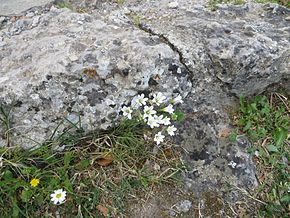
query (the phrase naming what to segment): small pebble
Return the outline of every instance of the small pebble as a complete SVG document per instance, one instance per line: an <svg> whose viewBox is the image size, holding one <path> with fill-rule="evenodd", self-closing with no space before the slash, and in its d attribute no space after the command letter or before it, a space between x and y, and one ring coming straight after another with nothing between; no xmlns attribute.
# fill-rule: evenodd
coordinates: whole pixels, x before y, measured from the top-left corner
<svg viewBox="0 0 290 218"><path fill-rule="evenodd" d="M168 5L169 8L172 9L177 9L178 7L178 2L176 1L172 2L171 1Z"/></svg>
<svg viewBox="0 0 290 218"><path fill-rule="evenodd" d="M184 201L179 202L176 207L179 212L183 212L185 213L189 211L192 206L192 202L188 200L184 200Z"/></svg>
<svg viewBox="0 0 290 218"><path fill-rule="evenodd" d="M32 12L30 12L26 14L26 17L30 18L34 16L34 13Z"/></svg>

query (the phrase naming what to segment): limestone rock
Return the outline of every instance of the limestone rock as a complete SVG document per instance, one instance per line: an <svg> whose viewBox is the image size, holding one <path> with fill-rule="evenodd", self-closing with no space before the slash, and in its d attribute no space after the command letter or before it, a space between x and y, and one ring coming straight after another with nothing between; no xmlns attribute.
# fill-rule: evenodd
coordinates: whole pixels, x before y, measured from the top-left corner
<svg viewBox="0 0 290 218"><path fill-rule="evenodd" d="M13 118L14 132L14 142L25 147L30 147L42 142L50 136L63 118L68 118L72 116L79 117L86 132L99 128L107 128L110 124L112 119L118 115L121 105L128 103L132 97L142 90L153 89L157 84L163 84L159 90L169 95L175 92L181 92L184 97L191 87L187 74L175 76L170 70L170 66L183 67L180 63L177 54L167 45L161 42L159 38L152 36L128 23L123 22L105 21L86 14L74 13L67 9L59 9L53 8L50 12L40 16L35 27L30 26L34 18L20 19L1 30L0 35L5 43L0 48L0 95L1 103L14 105Z"/></svg>
<svg viewBox="0 0 290 218"><path fill-rule="evenodd" d="M40 6L44 5L53 1L54 0L8 0L10 1L4 0L0 0L0 16L3 15L7 16L8 15L18 14L33 7Z"/></svg>
<svg viewBox="0 0 290 218"><path fill-rule="evenodd" d="M168 3L168 8L173 9L177 9L178 7L178 2L177 1L173 1L173 2Z"/></svg>
<svg viewBox="0 0 290 218"><path fill-rule="evenodd" d="M200 82L208 77L215 78L225 84L230 92L236 95L251 95L261 92L269 85L290 77L290 31L289 22L285 20L290 14L290 9L274 4L273 8L266 5L249 3L242 6L232 6L222 5L217 10L213 12L201 7L188 0L181 0L178 4L183 6L177 10L168 10L163 1L155 1L154 3L142 2L131 6L131 11L135 11L140 17L144 17L142 25L144 29L158 35L165 37L171 44L182 56L182 61L188 68L191 71L192 77ZM142 10L150 6L151 10ZM145 19L151 17L156 19Z"/></svg>

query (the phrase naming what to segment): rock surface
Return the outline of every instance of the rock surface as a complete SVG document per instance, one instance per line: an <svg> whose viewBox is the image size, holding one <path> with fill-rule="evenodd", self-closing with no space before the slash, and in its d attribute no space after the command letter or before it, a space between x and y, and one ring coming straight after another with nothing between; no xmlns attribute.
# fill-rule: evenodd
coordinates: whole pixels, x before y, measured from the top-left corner
<svg viewBox="0 0 290 218"><path fill-rule="evenodd" d="M0 0L0 15L5 16L11 15L15 14L15 15L25 11L31 8L38 6L42 6L53 1L54 0Z"/></svg>
<svg viewBox="0 0 290 218"><path fill-rule="evenodd" d="M193 4L191 0L180 0L177 5L172 5L172 1L138 1L128 0L123 6L102 1L90 3L90 13L80 13L54 7L48 8L38 11L31 10L20 17L0 17L0 104L13 105L12 142L25 147L36 146L51 136L57 127L56 134L61 134L66 126L57 126L64 118L78 125L80 120L86 132L99 128L107 128L118 114L122 105L129 103L131 98L140 92L162 92L169 97L180 92L185 102L181 107L186 113L186 121L179 125L179 136L174 138L175 142L185 150L184 158L191 168L185 175L186 189L201 197L207 191L226 196L229 202L238 200L238 194L225 190L227 182L234 186L250 189L256 186L255 169L250 156L245 152L249 142L241 136L235 143L229 141L228 136L231 129L230 111L234 108L239 94L252 95L260 92L273 83L289 81L290 75L290 23L287 19L290 14L290 10L274 4L262 5L249 3L243 6L232 6L220 5L215 12L209 11L203 3ZM5 146L5 128L0 125L0 146ZM88 2L72 0L83 7Z"/></svg>

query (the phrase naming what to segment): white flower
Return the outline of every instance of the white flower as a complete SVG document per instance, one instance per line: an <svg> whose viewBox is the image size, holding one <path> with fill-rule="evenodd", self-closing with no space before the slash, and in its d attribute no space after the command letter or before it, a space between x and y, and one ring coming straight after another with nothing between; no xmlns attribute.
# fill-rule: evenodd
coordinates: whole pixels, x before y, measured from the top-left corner
<svg viewBox="0 0 290 218"><path fill-rule="evenodd" d="M158 146L162 141L163 143L165 136L160 133L162 132L157 132L159 133L155 134L154 140Z"/></svg>
<svg viewBox="0 0 290 218"><path fill-rule="evenodd" d="M166 112L170 114L173 114L174 111L173 106L174 105L170 104L168 106L162 109L162 111Z"/></svg>
<svg viewBox="0 0 290 218"><path fill-rule="evenodd" d="M62 189L57 189L59 190L55 190L54 193L53 192L50 196L51 198L51 202L52 200L54 204L60 204L64 203L66 196L66 191L65 191Z"/></svg>
<svg viewBox="0 0 290 218"><path fill-rule="evenodd" d="M183 102L182 98L180 94L178 94L174 99L173 98L171 102L175 105L176 104L183 103Z"/></svg>
<svg viewBox="0 0 290 218"><path fill-rule="evenodd" d="M143 105L146 105L146 103L148 100L149 99L144 97L146 96L144 94L140 94L142 95L139 95L133 98L132 102L132 106L137 108Z"/></svg>
<svg viewBox="0 0 290 218"><path fill-rule="evenodd" d="M174 136L176 134L174 132L178 129L173 125L170 126L168 126L167 131L167 132L170 136Z"/></svg>
<svg viewBox="0 0 290 218"><path fill-rule="evenodd" d="M162 124L166 126L170 124L171 124L170 119L169 117L164 117L161 122L162 122Z"/></svg>
<svg viewBox="0 0 290 218"><path fill-rule="evenodd" d="M152 102L157 105L159 106L161 104L166 100L166 98L162 93L158 92L157 94L153 94L153 98Z"/></svg>
<svg viewBox="0 0 290 218"><path fill-rule="evenodd" d="M163 115L158 115L160 116L156 115L155 114L154 119L155 119L157 123L162 124L163 124Z"/></svg>
<svg viewBox="0 0 290 218"><path fill-rule="evenodd" d="M157 113L156 112L153 108L153 106L147 107L149 106L145 106L144 108L144 112L143 119L144 119L153 115Z"/></svg>
<svg viewBox="0 0 290 218"><path fill-rule="evenodd" d="M149 116L147 122L147 124L151 127L149 128L159 127L160 126L157 119L155 118L157 117Z"/></svg>
<svg viewBox="0 0 290 218"><path fill-rule="evenodd" d="M132 114L133 110L129 107L124 106L121 110L122 110L123 114L123 116L127 117L128 119L132 119Z"/></svg>

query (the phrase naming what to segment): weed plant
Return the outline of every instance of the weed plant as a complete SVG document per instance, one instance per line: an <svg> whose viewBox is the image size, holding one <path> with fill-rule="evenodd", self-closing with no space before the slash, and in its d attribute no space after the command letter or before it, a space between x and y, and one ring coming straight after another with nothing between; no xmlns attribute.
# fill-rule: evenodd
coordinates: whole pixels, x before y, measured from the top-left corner
<svg viewBox="0 0 290 218"><path fill-rule="evenodd" d="M242 97L240 99L240 110L236 119L236 123L239 128L241 134L245 134L252 140L253 146L248 150L252 154L257 165L257 177L260 184L256 194L258 198L259 198L266 203L259 211L259 217L289 217L289 203L290 205L289 189L290 185L289 180L290 176L289 171L289 153L290 147L289 136L290 122L289 97L278 93L271 93L273 94L257 96L249 100Z"/></svg>

